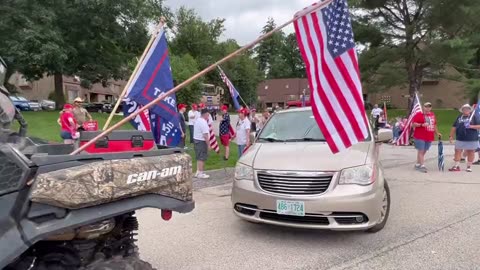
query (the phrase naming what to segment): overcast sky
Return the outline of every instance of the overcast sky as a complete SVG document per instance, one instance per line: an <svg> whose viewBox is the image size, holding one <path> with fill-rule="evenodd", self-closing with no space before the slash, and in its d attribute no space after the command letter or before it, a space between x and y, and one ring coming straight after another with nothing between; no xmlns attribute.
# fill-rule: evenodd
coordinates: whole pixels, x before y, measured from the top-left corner
<svg viewBox="0 0 480 270"><path fill-rule="evenodd" d="M223 40L230 38L236 39L239 44L243 45L253 40L259 36L262 29L269 17L272 17L278 25L288 21L298 11L318 1L319 0L229 0L166 0L166 4L174 11L182 6L192 8L205 20L210 20L216 18L225 18L225 29ZM293 32L293 25L285 29L287 33Z"/></svg>

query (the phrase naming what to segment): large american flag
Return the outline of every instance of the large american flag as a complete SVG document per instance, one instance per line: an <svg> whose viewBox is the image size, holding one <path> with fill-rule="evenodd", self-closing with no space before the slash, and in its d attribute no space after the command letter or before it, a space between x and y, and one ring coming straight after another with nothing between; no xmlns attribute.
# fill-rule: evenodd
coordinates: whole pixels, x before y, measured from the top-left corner
<svg viewBox="0 0 480 270"><path fill-rule="evenodd" d="M346 0L334 0L324 8L315 10L316 5L305 10L314 12L301 11L294 23L298 44L307 68L307 73L312 91L311 98L313 114L332 152L336 153L346 149L368 137L369 127L364 106L357 55L355 49L355 44L348 7Z"/></svg>
<svg viewBox="0 0 480 270"><path fill-rule="evenodd" d="M418 113L423 113L422 110L417 93L414 98L413 103L412 110L410 114L404 129L400 135L400 136L396 142L396 145L400 146L401 145L409 145L410 141L412 127L413 119Z"/></svg>

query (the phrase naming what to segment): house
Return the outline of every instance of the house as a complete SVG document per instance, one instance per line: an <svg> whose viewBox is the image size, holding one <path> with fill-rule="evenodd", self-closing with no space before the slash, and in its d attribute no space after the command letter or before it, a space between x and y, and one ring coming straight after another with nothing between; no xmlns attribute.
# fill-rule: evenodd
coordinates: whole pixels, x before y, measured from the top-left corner
<svg viewBox="0 0 480 270"><path fill-rule="evenodd" d="M260 83L257 87L257 96L258 94L257 102L261 108L274 108L278 106L284 108L288 101L300 100L305 90L305 94L308 98L310 94L309 84L307 79L297 78L292 78L290 79L277 79L267 80Z"/></svg>
<svg viewBox="0 0 480 270"><path fill-rule="evenodd" d="M93 84L91 88L89 89L82 87L80 83L80 78L76 77L63 76L63 86L66 102L72 102L75 98L79 97L83 99L87 102L98 102L107 101L111 102L118 98L126 84L126 81L116 81L112 80L108 82L107 86L105 87L100 83ZM55 87L54 76L46 76L39 80L31 82L26 80L21 74L17 72L12 75L9 80L9 83L15 86L19 92L19 94L30 100L37 100L48 99L50 95L54 92Z"/></svg>
<svg viewBox="0 0 480 270"><path fill-rule="evenodd" d="M258 102L262 108L284 107L288 101L301 100L304 90L307 100L311 94L307 78L292 78L290 79L274 79L261 82L257 87ZM444 109L458 108L469 100L465 93L464 84L458 80L428 78L428 75L423 81L420 91L421 101L428 101L432 103L435 108L446 108ZM384 102L395 108L407 108L409 99L407 86L398 86L390 88L386 91L375 93L369 93L367 89L363 89L363 97L366 104L380 104ZM460 78L461 74L453 68L445 68L451 78L457 77Z"/></svg>

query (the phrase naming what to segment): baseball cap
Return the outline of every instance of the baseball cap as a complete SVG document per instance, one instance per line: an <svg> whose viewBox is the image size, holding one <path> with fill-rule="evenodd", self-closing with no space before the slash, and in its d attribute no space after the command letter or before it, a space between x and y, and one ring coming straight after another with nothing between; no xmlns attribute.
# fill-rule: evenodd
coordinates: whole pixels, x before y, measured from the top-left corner
<svg viewBox="0 0 480 270"><path fill-rule="evenodd" d="M81 103L84 101L79 97L78 97L74 99L74 102L77 102Z"/></svg>
<svg viewBox="0 0 480 270"><path fill-rule="evenodd" d="M433 105L429 102L425 102L427 103L424 103L424 107L430 107Z"/></svg>
<svg viewBox="0 0 480 270"><path fill-rule="evenodd" d="M222 105L221 108L222 111L228 110L228 106L224 105Z"/></svg>
<svg viewBox="0 0 480 270"><path fill-rule="evenodd" d="M201 108L205 108L205 104L204 103L200 103L199 106Z"/></svg>
<svg viewBox="0 0 480 270"><path fill-rule="evenodd" d="M179 111L180 110L187 107L186 106L185 104L179 104L178 107Z"/></svg>
<svg viewBox="0 0 480 270"><path fill-rule="evenodd" d="M67 103L68 104L64 104L63 109L73 109L73 106L72 105Z"/></svg>

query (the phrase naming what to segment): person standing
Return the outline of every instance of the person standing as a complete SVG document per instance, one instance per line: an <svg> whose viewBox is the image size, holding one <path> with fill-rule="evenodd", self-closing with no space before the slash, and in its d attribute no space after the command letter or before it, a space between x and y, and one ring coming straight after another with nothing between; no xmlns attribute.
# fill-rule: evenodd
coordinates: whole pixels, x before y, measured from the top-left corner
<svg viewBox="0 0 480 270"><path fill-rule="evenodd" d="M187 132L186 127L186 122L184 112L185 114L186 109L186 105L184 104L179 104L178 107L178 114L181 132L181 138L182 138L178 146L178 147L183 148L185 147L185 143L186 133Z"/></svg>
<svg viewBox="0 0 480 270"><path fill-rule="evenodd" d="M238 115L239 119L236 126L236 142L238 146L238 156L241 157L246 147L250 146L250 132L251 124L248 118L247 117L248 113L247 109L243 109L241 110L240 110Z"/></svg>
<svg viewBox="0 0 480 270"><path fill-rule="evenodd" d="M82 105L83 101L81 98L78 97L74 99L73 115L78 125L78 130L80 131L84 131L83 125L88 117L89 121L92 121L92 117L89 113Z"/></svg>
<svg viewBox="0 0 480 270"><path fill-rule="evenodd" d="M209 127L208 125L209 113L207 109L201 109L201 117L195 121L194 128L194 145L195 155L197 162L197 171L194 177L198 178L203 179L209 178L209 175L205 174L204 169L205 163L208 157L208 152L209 148L211 148L209 143L210 133Z"/></svg>
<svg viewBox="0 0 480 270"><path fill-rule="evenodd" d="M471 166L473 163L475 156L475 152L479 145L479 141L478 143L480 124L480 120L475 114L472 118L471 116L473 108L468 104L466 104L461 107L460 111L463 113L454 121L450 134L450 142L453 142L454 134L456 139L455 146L455 159L454 157L455 165L448 171L456 172L460 171L460 163L462 155L462 151L466 153L467 161L467 165L466 172L472 172Z"/></svg>
<svg viewBox="0 0 480 270"><path fill-rule="evenodd" d="M198 108L196 104L192 104L191 106L191 110L188 113L188 121L190 142L192 144L194 143L194 139L193 136L194 132L194 128L195 120L198 118L197 109Z"/></svg>
<svg viewBox="0 0 480 270"><path fill-rule="evenodd" d="M371 116L374 123L375 123L375 122L378 118L379 117L381 112L383 112L383 111L379 106L378 104L374 104L374 106L371 112Z"/></svg>
<svg viewBox="0 0 480 270"><path fill-rule="evenodd" d="M72 111L74 107L70 104L65 104L62 111L61 110L60 116L57 122L61 127L61 131L60 135L64 142L64 144L73 144L75 139L76 139L77 127L78 127Z"/></svg>
<svg viewBox="0 0 480 270"><path fill-rule="evenodd" d="M270 117L270 111L267 109L265 109L265 110L262 115L262 116L259 121L257 127L258 132L260 132L263 128Z"/></svg>
<svg viewBox="0 0 480 270"><path fill-rule="evenodd" d="M413 121L412 125L414 128L414 132L413 136L417 153L417 161L414 169L427 173L427 169L425 165L425 156L430 148L432 143L435 139L435 135L441 137L441 135L438 131L437 121L435 115L432 111L432 105L430 102L426 102L424 105L423 113L419 112L413 117Z"/></svg>
<svg viewBox="0 0 480 270"><path fill-rule="evenodd" d="M230 147L230 142L233 136L231 133L230 117L228 113L228 108L225 104L221 107L222 115L222 119L220 123L219 130L219 132L221 143L225 148L225 151L224 160L228 160L229 159Z"/></svg>
<svg viewBox="0 0 480 270"><path fill-rule="evenodd" d="M259 121L257 117L256 116L256 109L252 109L251 112L249 119L250 117L251 127L251 132L257 132L257 126Z"/></svg>

